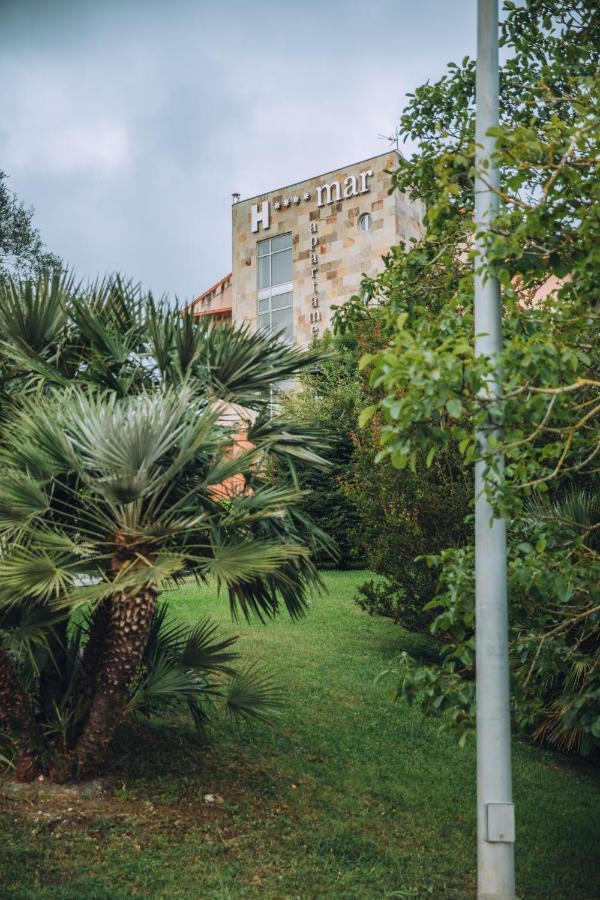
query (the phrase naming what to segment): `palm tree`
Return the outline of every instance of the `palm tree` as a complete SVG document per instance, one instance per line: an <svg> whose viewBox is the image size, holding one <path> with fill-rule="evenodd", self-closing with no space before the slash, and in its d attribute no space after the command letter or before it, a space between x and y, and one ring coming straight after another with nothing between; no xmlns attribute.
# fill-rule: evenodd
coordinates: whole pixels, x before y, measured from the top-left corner
<svg viewBox="0 0 600 900"><path fill-rule="evenodd" d="M7 363L2 373L7 406L0 449L0 607L23 618L34 612L50 616L44 650L51 662L45 669L60 674L69 622L82 605L91 610L89 636L67 688L80 722L51 764L52 777L86 776L96 771L123 716L140 671L156 611L157 595L166 581L191 576L203 581L213 579L227 591L233 612L272 616L282 603L294 617L302 612L308 588L319 581L309 548L327 541L302 512L303 494L293 484L298 463L324 467L319 436L269 414L269 398L273 385L315 363L315 355L290 348L279 340L224 326L211 327L183 318L116 279L94 287L87 298L68 281L27 285L11 284L0 305ZM23 681L5 643L0 656L0 723L10 722L20 736L18 771L21 778L35 773L36 719L13 688ZM247 448L234 457L230 452L231 432L220 424L218 400L235 403L248 410ZM226 497L214 488L231 477L244 488ZM47 699L36 695L39 721L41 702L56 706L45 679ZM33 321L46 299L44 325Z"/></svg>

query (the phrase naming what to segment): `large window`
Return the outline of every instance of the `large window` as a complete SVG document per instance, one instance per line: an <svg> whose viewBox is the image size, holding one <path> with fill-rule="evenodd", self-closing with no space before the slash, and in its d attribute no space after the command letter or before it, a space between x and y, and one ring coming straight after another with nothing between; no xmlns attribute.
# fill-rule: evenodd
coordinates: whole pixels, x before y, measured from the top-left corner
<svg viewBox="0 0 600 900"><path fill-rule="evenodd" d="M283 337L291 343L293 339L293 302L292 279L292 237L290 232L257 242L258 258L258 327L260 331L282 333Z"/></svg>

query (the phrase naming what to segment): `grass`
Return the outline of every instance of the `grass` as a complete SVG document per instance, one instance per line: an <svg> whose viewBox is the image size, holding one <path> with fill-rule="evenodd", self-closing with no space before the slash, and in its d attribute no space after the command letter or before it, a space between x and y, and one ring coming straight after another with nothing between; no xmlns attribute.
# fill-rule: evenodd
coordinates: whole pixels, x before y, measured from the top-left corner
<svg viewBox="0 0 600 900"><path fill-rule="evenodd" d="M124 729L101 789L86 796L68 789L47 790L43 784L17 792L6 788L0 796L0 896L24 898L218 898L473 898L475 890L474 747L459 748L452 738L439 735L436 724L388 700L386 685L373 680L393 654L412 647L414 639L389 621L369 617L352 604L352 594L365 573L327 573L328 595L314 601L307 616L295 625L283 614L267 626L237 624L245 659L269 661L288 697L288 704L274 729L259 723L233 731L219 724L209 745L198 746L185 722L175 722L175 730L149 726ZM597 783L590 765L517 742L514 748L518 897L580 899L600 897L600 873L594 868L600 822ZM208 591L190 584L169 594L173 614L190 622L207 613L231 627L227 608Z"/></svg>

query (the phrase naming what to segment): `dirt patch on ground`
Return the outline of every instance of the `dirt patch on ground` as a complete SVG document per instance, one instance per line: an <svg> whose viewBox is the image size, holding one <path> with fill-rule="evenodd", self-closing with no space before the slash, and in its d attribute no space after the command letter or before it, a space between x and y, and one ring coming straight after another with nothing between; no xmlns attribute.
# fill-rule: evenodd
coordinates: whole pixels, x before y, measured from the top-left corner
<svg viewBox="0 0 600 900"><path fill-rule="evenodd" d="M97 779L80 784L56 785L40 779L31 784L17 784L8 780L0 780L0 814L22 820L47 831L75 827L94 832L96 837L109 832L134 830L149 833L181 833L201 827L224 816L222 798L217 794L208 795L206 800L168 804L128 798L122 784L112 779Z"/></svg>

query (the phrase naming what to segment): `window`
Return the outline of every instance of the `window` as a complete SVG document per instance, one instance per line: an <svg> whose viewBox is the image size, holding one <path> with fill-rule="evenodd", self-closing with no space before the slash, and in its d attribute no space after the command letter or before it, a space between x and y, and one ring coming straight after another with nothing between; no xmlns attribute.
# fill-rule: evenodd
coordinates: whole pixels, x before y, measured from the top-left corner
<svg viewBox="0 0 600 900"><path fill-rule="evenodd" d="M289 342L293 342L293 301L292 278L292 234L288 233L257 242L258 270L258 330L270 333L280 333Z"/></svg>
<svg viewBox="0 0 600 900"><path fill-rule="evenodd" d="M372 217L370 213L364 213L359 217L358 222L358 227L360 231L367 232L371 230L372 224Z"/></svg>

